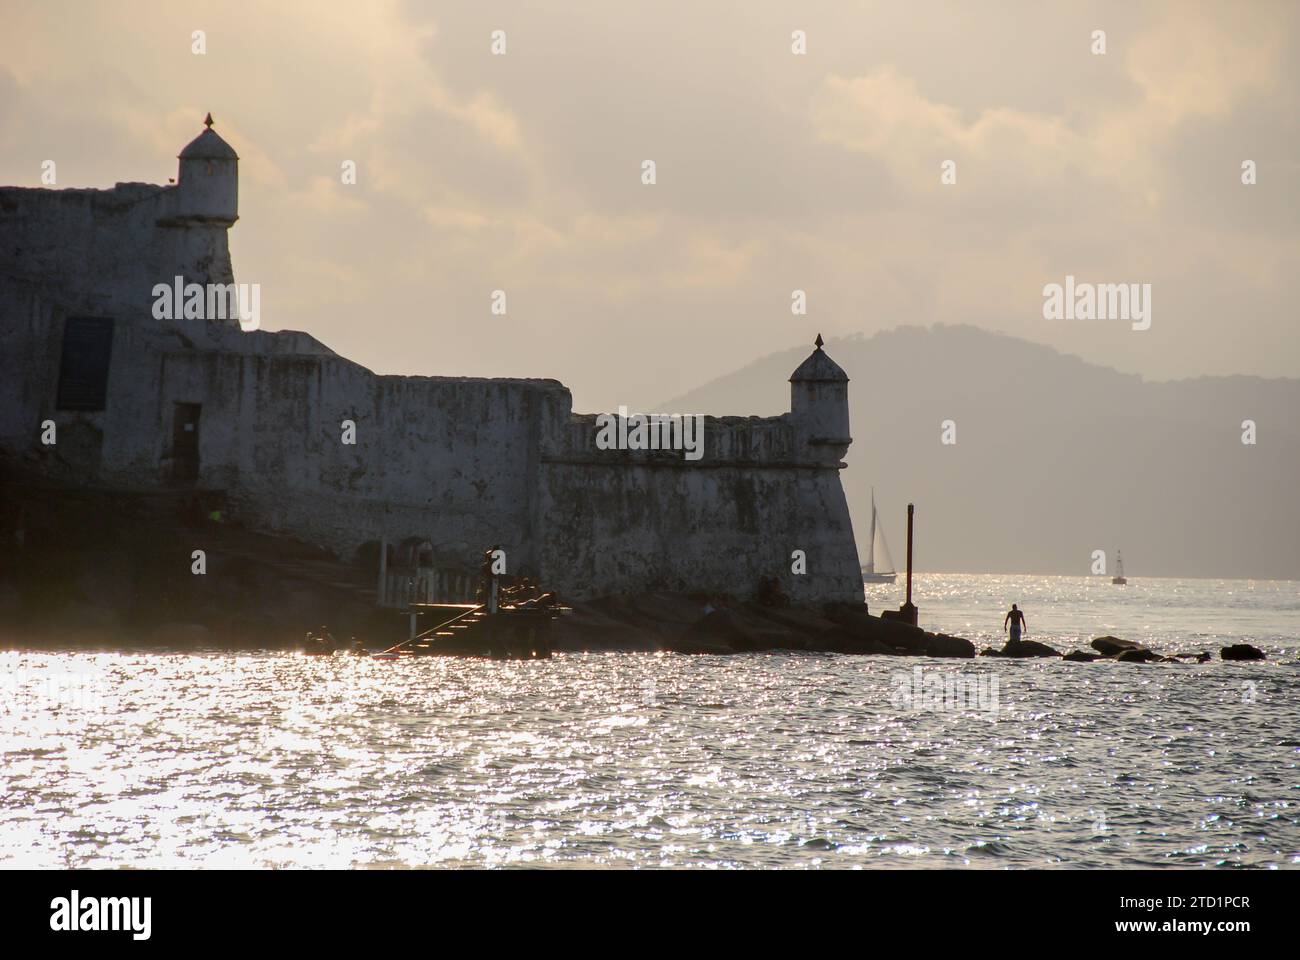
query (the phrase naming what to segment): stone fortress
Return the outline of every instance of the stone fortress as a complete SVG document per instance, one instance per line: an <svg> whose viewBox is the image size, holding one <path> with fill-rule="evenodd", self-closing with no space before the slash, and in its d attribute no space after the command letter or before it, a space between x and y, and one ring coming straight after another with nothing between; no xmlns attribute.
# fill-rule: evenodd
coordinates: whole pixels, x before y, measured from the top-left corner
<svg viewBox="0 0 1300 960"><path fill-rule="evenodd" d="M155 286L179 278L201 285L234 283L227 233L238 219L238 156L210 125L180 152L176 185L117 183L112 190L0 187L0 458L81 485L138 491L192 489L218 495L227 516L254 530L291 536L351 560L368 545L419 540L439 567L472 572L489 545L505 549L509 573L527 575L571 600L652 590L752 596L761 577L774 577L795 603L863 602L863 583L840 472L849 443L847 376L820 346L791 375L791 411L778 417L705 418L703 457L687 461L680 451L600 449L596 415L574 414L569 390L556 380L381 376L337 355L305 332L242 330L237 319L157 318ZM796 549L806 555L806 574L791 572ZM355 423L355 444L343 443L344 420ZM57 429L57 443L42 442L49 421Z"/></svg>

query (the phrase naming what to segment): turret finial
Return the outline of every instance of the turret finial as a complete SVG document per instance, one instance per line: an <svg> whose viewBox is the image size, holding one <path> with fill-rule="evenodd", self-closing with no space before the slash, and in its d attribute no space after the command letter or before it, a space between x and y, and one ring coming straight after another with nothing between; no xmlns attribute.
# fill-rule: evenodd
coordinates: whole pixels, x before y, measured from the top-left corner
<svg viewBox="0 0 1300 960"><path fill-rule="evenodd" d="M815 343L816 348L820 350L824 344L823 338L819 332L816 338Z"/></svg>
<svg viewBox="0 0 1300 960"><path fill-rule="evenodd" d="M208 112L204 122L205 126L210 130L213 125L214 121L210 112Z"/></svg>

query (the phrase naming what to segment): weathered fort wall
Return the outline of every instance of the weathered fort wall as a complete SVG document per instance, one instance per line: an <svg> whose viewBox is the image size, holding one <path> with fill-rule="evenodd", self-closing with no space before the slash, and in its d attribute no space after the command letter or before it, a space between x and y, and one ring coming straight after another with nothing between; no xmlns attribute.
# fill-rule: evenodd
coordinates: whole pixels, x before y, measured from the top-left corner
<svg viewBox="0 0 1300 960"><path fill-rule="evenodd" d="M380 376L332 352L303 332L241 332L237 324L153 317L152 289L178 274L197 284L233 281L226 231L234 222L234 153L210 130L183 153L178 187L122 183L110 191L0 188L0 452L81 482L144 490L184 485L225 492L233 517L251 526L326 546L344 558L372 540L427 539L440 563L472 569L483 549L500 544L511 572L529 574L572 598L661 589L750 595L760 576L776 576L794 600L859 600L863 597L857 555L838 469L848 443L846 377L819 349L796 375L792 413L773 418L707 418L702 459L686 461L680 451L597 450L595 418L572 414L570 392L555 380ZM60 409L59 384L68 319L80 317L112 318L111 349L101 409ZM177 481L175 448L181 405L195 405L197 450L193 477ZM42 422L57 424L58 444L41 443ZM807 574L790 573L795 549L807 555ZM342 442L344 420L355 423L355 445Z"/></svg>
<svg viewBox="0 0 1300 960"><path fill-rule="evenodd" d="M377 376L359 365L335 356L274 356L178 351L162 358L161 384L163 396L204 399L200 486L228 490L233 505L265 529L296 535L350 557L361 543L386 537L392 544L413 536L431 541L440 562L470 564L492 542L506 543L511 566L533 566L536 456L542 420L568 401L568 391L555 381L509 380ZM355 426L355 444L343 443L345 420Z"/></svg>
<svg viewBox="0 0 1300 960"><path fill-rule="evenodd" d="M545 583L561 583L575 591L584 583L600 584L609 592L710 590L748 596L763 576L776 577L794 601L861 600L862 580L847 507L837 468L808 462L789 416L773 418L704 418L704 457L687 462L678 451L598 451L594 416L577 417L543 453L540 500L546 533L541 547L541 573ZM804 551L808 573L791 574L793 551Z"/></svg>

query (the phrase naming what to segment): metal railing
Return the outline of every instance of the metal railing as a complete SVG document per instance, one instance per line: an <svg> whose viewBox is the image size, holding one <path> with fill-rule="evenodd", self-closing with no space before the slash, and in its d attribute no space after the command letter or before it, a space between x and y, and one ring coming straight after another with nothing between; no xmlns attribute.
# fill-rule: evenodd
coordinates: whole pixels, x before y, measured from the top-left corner
<svg viewBox="0 0 1300 960"><path fill-rule="evenodd" d="M387 570L381 579L378 603L380 607L394 609L405 609L414 603L468 603L476 600L479 583L479 578L474 574L447 568L418 568L414 570Z"/></svg>

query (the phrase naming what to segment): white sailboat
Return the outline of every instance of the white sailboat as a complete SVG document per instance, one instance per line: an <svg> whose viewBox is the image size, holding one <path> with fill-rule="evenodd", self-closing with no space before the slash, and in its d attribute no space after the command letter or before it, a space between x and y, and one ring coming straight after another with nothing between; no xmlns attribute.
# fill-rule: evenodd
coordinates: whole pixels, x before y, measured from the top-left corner
<svg viewBox="0 0 1300 960"><path fill-rule="evenodd" d="M1112 579L1112 585L1126 585L1128 581L1125 576L1123 570L1122 555L1118 549L1116 552L1116 564L1115 575Z"/></svg>
<svg viewBox="0 0 1300 960"><path fill-rule="evenodd" d="M867 561L861 568L864 583L894 583L897 576L892 558L885 538L883 529L878 522L873 487L871 498L871 529ZM878 572L876 569L877 539L880 545L880 554L884 560L884 569Z"/></svg>

